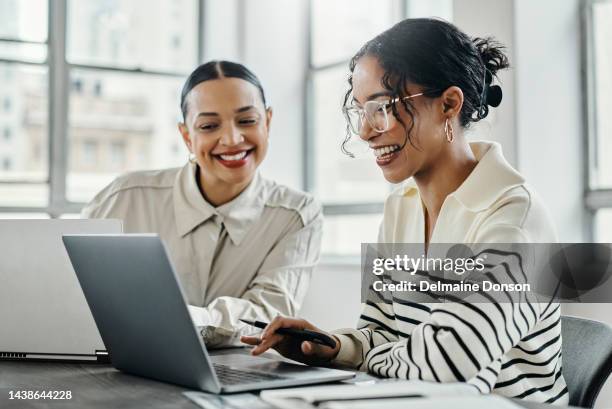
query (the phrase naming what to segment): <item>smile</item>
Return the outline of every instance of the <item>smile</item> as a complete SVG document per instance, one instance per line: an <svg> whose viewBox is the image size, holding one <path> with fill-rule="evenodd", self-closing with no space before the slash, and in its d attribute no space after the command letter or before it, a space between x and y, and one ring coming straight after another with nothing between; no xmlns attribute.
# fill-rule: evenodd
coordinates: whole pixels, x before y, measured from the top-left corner
<svg viewBox="0 0 612 409"><path fill-rule="evenodd" d="M380 158L382 159L386 156L391 154L396 151L400 149L400 145L390 145L386 146L373 149L373 152L376 158Z"/></svg>
<svg viewBox="0 0 612 409"><path fill-rule="evenodd" d="M245 150L228 152L220 154L213 154L212 156L216 159L223 165L230 168L237 168L242 166L246 164L250 155L254 148Z"/></svg>
<svg viewBox="0 0 612 409"><path fill-rule="evenodd" d="M243 159L247 154L247 151L243 151L236 154L230 155L224 154L220 154L219 157L224 160L227 161L234 161Z"/></svg>

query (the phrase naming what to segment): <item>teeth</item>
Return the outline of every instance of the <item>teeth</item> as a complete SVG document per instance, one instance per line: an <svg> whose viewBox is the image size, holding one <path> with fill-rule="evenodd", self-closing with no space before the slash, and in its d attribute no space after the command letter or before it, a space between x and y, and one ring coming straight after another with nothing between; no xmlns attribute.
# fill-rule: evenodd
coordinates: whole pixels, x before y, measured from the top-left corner
<svg viewBox="0 0 612 409"><path fill-rule="evenodd" d="M375 156L378 158L391 153L397 150L399 150L399 145L388 145L390 146L385 146L381 148L374 149L373 151Z"/></svg>
<svg viewBox="0 0 612 409"><path fill-rule="evenodd" d="M234 161L243 159L246 156L247 152L248 151L242 151L242 152L232 155L222 155L224 154L219 155L223 160L228 161Z"/></svg>

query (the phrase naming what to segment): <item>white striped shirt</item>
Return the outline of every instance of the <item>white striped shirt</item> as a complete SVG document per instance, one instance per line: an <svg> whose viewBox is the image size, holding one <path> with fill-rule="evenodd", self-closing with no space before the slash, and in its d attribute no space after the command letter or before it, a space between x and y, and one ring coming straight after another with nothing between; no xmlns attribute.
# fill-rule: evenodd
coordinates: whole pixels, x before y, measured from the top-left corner
<svg viewBox="0 0 612 409"><path fill-rule="evenodd" d="M468 303L440 303L430 304L414 303L388 293L377 293L372 290L355 329L343 329L334 332L342 343L335 363L351 366L383 376L441 382L465 381L484 393L494 392L509 397L567 405L568 399L567 389L562 373L560 309L558 303L540 304L528 298L520 303L479 302L478 298ZM499 144L480 142L470 144L479 163L462 185L444 200L430 243L548 243L556 241L556 236L546 209L521 177L503 158ZM387 199L379 237L379 243L424 243L424 217L421 199L416 185L410 180Z"/></svg>

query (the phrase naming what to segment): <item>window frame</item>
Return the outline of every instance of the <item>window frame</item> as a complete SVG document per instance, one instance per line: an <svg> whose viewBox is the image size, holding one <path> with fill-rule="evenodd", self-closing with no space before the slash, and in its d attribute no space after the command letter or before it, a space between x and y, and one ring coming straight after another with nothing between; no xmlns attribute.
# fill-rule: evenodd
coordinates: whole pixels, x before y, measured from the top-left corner
<svg viewBox="0 0 612 409"><path fill-rule="evenodd" d="M72 70L104 71L117 73L172 78L184 78L190 73L186 72L161 71L136 68L125 68L102 65L96 65L69 63L66 56L67 34L67 18L68 0L47 0L48 14L48 25L47 40L43 42L0 37L0 41L21 44L43 44L47 46L47 56L44 61L38 62L8 58L0 58L0 63L46 67L48 71L48 125L47 129L48 143L48 175L46 181L0 180L0 185L11 184L47 184L49 189L49 198L46 206L0 206L0 213L45 213L55 219L64 214L79 213L85 203L68 201L66 194L66 182L68 170L68 122L70 89L70 74ZM203 62L204 54L204 26L205 0L195 0L197 9L197 63Z"/></svg>
<svg viewBox="0 0 612 409"><path fill-rule="evenodd" d="M306 73L304 81L304 89L305 101L303 113L305 128L303 142L303 189L312 193L315 189L316 156L314 154L316 146L316 139L314 127L314 115L315 111L314 102L315 96L314 85L317 74L343 66L348 68L350 59L344 59L321 65L314 65L314 53L312 41L313 27L313 0L308 0L307 5L306 39L307 61ZM373 202L345 203L322 203L323 215L326 217L333 216L369 215L380 214L381 221L384 208L384 201L371 201ZM360 264L360 256L358 251L350 255L327 253L322 248L322 263L328 265L353 267ZM395 15L399 16L398 21L409 16L409 0L393 0L390 6ZM377 237L372 237L373 241Z"/></svg>
<svg viewBox="0 0 612 409"><path fill-rule="evenodd" d="M319 74L343 66L348 68L350 59L343 59L330 63L319 65L314 64L314 53L312 41L313 27L313 0L308 0L307 11L307 31L306 36L307 64L304 86L305 101L304 108L304 114L305 133L303 150L304 154L303 161L303 189L312 193L315 189L316 158L314 154L316 141L314 129L314 87L315 77ZM343 203L323 203L323 212L325 216L383 214L384 201L373 201L375 202ZM397 20L408 17L408 5L406 0L393 0L390 6L394 12L401 17Z"/></svg>
<svg viewBox="0 0 612 409"><path fill-rule="evenodd" d="M594 171L593 163L596 159L596 153L598 148L596 94L594 65L595 59L593 28L593 6L599 3L608 3L612 4L612 0L586 0L582 6L581 14L582 30L582 48L581 63L582 67L583 99L584 134L586 148L584 152L584 184L585 188L584 203L586 210L586 227L585 236L586 240L592 242L596 240L595 233L596 214L599 210L612 208L612 188L596 188L593 183Z"/></svg>

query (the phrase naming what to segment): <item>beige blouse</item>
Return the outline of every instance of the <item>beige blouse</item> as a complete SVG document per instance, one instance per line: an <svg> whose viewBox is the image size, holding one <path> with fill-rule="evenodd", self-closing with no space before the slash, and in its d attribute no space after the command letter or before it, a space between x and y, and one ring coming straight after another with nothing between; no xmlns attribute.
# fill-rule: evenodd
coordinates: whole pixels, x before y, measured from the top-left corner
<svg viewBox="0 0 612 409"><path fill-rule="evenodd" d="M119 177L99 193L81 212L84 218L115 218L123 220L124 233L158 233L165 243L189 304L192 318L203 327L202 334L208 346L237 345L241 334L253 333L253 329L240 322L239 318L270 320L277 314L292 316L299 310L309 284L311 273L318 260L320 248L322 225L322 212L320 204L307 194L275 183L257 174L247 188L232 201L215 208L201 196L196 179L196 165L188 164L181 168L135 172Z"/></svg>

